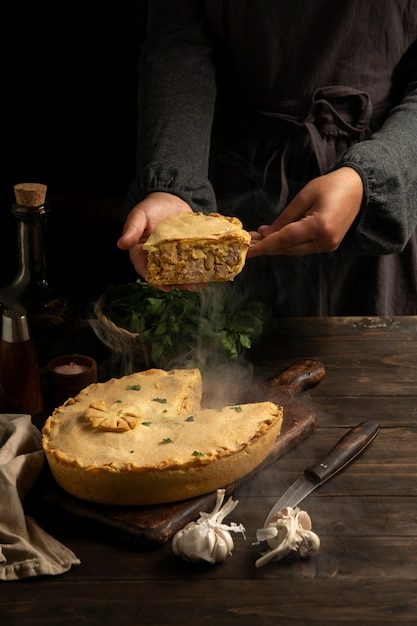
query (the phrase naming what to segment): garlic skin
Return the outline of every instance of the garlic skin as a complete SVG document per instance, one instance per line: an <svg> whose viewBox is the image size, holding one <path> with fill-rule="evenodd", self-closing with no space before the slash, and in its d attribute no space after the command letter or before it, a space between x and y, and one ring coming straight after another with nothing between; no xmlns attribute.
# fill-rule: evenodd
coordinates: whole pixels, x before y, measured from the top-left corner
<svg viewBox="0 0 417 626"><path fill-rule="evenodd" d="M317 534L312 531L312 524L311 519L307 512L301 510L297 507L293 508L287 507L274 516L267 526L258 530L256 536L258 541L266 541L270 550L262 555L256 562L256 568L261 567L271 560L278 560L283 558L291 552L296 551L303 558L310 556L318 551L320 547L320 540Z"/></svg>
<svg viewBox="0 0 417 626"><path fill-rule="evenodd" d="M211 564L223 561L233 552L234 544L231 532L239 532L245 535L245 528L233 522L229 525L223 524L223 519L235 509L238 503L230 498L222 508L225 493L225 489L217 489L216 505L211 513L200 513L199 519L188 524L174 535L172 542L172 549L175 555L192 562L206 561Z"/></svg>

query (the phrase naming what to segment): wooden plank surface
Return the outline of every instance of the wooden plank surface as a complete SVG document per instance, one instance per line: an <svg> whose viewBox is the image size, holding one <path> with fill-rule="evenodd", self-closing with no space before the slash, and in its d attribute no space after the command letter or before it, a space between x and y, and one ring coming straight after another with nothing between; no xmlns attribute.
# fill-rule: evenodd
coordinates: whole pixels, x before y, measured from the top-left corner
<svg viewBox="0 0 417 626"><path fill-rule="evenodd" d="M303 393L302 401L317 417L317 428L304 440L234 490L233 497L240 501L231 518L246 525L246 539L236 534L233 555L218 566L189 564L173 555L169 541L156 551L143 552L95 532L58 508L43 519L46 529L76 552L82 563L63 576L0 585L0 623L37 626L82 624L132 626L189 626L197 624L235 626L276 626L284 623L296 626L384 626L417 624L417 452L417 317L385 319L335 318L279 320L256 356L257 367L266 375L272 375L299 359L316 359L324 364L327 373L320 384ZM318 460L347 430L365 419L379 419L381 431L367 451L342 473L312 493L303 503L321 540L321 552L307 560L293 558L271 563L259 570L254 567L259 548L253 545L256 531L272 503L308 464Z"/></svg>

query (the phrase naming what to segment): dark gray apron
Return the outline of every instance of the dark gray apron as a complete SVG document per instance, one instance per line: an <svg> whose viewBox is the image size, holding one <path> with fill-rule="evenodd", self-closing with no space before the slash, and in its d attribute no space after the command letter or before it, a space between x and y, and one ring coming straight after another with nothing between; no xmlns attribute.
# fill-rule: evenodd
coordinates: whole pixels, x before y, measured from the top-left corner
<svg viewBox="0 0 417 626"><path fill-rule="evenodd" d="M247 229L254 230L261 224L270 224L307 181L330 170L349 146L368 138L380 125L391 105L387 99L373 103L369 94L347 86L324 86L313 91L310 107L303 110L305 103L281 100L273 111L241 111L239 106L223 107L220 99L218 121L213 134L214 157L211 176L221 212L239 216ZM248 297L258 297L264 301L273 314L281 316L330 315L400 315L417 313L417 250L415 234L402 253L382 256L356 256L343 243L335 253L293 257L265 257L249 260L243 272L236 280L236 286ZM386 83L391 80L391 72L387 70Z"/></svg>

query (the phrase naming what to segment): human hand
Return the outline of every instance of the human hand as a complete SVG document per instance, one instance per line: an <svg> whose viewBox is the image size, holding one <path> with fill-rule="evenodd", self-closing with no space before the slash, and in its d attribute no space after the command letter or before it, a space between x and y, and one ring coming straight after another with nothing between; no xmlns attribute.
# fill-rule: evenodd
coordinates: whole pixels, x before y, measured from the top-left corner
<svg viewBox="0 0 417 626"><path fill-rule="evenodd" d="M353 168L343 167L330 173L311 180L293 199L274 222L268 226L262 226L255 232L251 232L253 244L246 257L251 258L263 255L303 255L332 252L337 249L360 211L364 191L361 177Z"/></svg>
<svg viewBox="0 0 417 626"><path fill-rule="evenodd" d="M124 226L123 232L117 243L118 247L124 250L128 250L132 264L139 275L146 279L147 267L147 254L143 249L143 245L160 221L167 216L176 215L183 212L191 212L192 210L188 204L176 195L164 192L154 192L149 194L146 198L135 206L129 213Z"/></svg>

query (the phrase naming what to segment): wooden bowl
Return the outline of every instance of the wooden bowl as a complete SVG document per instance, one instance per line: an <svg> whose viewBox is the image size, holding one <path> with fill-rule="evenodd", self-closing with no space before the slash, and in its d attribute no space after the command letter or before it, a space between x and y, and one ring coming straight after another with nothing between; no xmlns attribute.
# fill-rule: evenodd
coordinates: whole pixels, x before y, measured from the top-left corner
<svg viewBox="0 0 417 626"><path fill-rule="evenodd" d="M80 354L72 354L57 357L48 362L46 374L47 376L48 392L51 400L54 404L59 405L65 402L68 398L76 396L83 389L93 383L97 382L97 364L95 360L88 356Z"/></svg>

